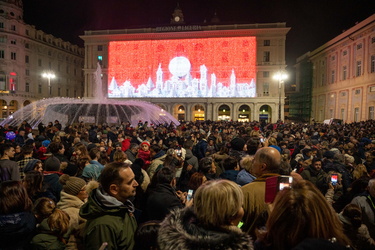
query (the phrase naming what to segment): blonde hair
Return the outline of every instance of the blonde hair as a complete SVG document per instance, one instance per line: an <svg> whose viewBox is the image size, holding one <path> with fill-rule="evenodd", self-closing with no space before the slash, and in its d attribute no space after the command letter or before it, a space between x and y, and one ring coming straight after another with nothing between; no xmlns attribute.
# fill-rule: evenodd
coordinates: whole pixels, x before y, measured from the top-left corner
<svg viewBox="0 0 375 250"><path fill-rule="evenodd" d="M352 173L354 181L355 180L356 180L362 177L363 176L370 177L370 176L367 171L366 166L362 164L358 164L355 168Z"/></svg>
<svg viewBox="0 0 375 250"><path fill-rule="evenodd" d="M327 202L319 190L310 182L305 180L301 180L293 183L291 188L286 188L279 192L274 201L274 207L268 218L266 225L268 231L265 239L267 246L268 244L274 249L291 249L306 238L318 238L327 239L336 238L338 243L344 246L349 245L350 241L345 235L343 231L343 227L336 214Z"/></svg>
<svg viewBox="0 0 375 250"><path fill-rule="evenodd" d="M194 197L194 211L197 217L202 224L209 227L221 227L229 225L232 219L235 218L243 204L243 194L241 188L235 183L231 181L225 180L213 180L203 183L197 190Z"/></svg>
<svg viewBox="0 0 375 250"><path fill-rule="evenodd" d="M252 170L254 157L252 156L246 156L242 158L240 162L240 166L248 172L251 173Z"/></svg>

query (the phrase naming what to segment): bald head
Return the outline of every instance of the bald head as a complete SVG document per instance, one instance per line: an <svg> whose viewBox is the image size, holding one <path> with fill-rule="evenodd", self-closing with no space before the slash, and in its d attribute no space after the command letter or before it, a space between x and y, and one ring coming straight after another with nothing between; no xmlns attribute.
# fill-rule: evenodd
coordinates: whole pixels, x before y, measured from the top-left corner
<svg viewBox="0 0 375 250"><path fill-rule="evenodd" d="M264 147L266 148L262 148L257 151L254 157L254 174L258 177L263 174L268 173L279 173L279 170L281 162L281 156L278 150L274 148L270 147Z"/></svg>

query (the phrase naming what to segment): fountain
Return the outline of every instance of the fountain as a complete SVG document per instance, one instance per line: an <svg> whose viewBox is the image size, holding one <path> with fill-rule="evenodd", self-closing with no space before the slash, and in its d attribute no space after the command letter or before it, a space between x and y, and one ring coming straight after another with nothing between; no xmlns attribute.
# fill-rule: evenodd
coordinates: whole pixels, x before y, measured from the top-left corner
<svg viewBox="0 0 375 250"><path fill-rule="evenodd" d="M179 126L179 122L169 113L162 109L158 106L148 102L136 100L128 100L124 101L104 98L100 90L101 82L101 69L99 64L95 77L97 83L94 92L96 98L80 98L82 99L58 97L39 100L28 105L15 112L0 123L3 127L6 123L13 126L19 126L25 119L34 129L41 121L45 124L52 121L57 120L64 125L82 122L93 124L118 124L122 122L129 122L136 127L140 119L143 122L148 121L148 123L157 125L167 123L173 123Z"/></svg>

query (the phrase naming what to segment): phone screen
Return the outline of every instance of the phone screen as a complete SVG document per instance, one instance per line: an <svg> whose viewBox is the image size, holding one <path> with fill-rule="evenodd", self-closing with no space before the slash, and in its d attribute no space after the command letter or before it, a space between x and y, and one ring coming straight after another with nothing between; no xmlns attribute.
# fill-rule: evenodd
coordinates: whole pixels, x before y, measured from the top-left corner
<svg viewBox="0 0 375 250"><path fill-rule="evenodd" d="M175 151L177 155L177 156L181 157L182 155L182 150L180 149L176 149Z"/></svg>
<svg viewBox="0 0 375 250"><path fill-rule="evenodd" d="M291 187L292 181L293 181L293 177L289 176L274 176L272 177L266 178L266 183L265 198L265 202L268 203L272 203L274 200L277 194L280 190L282 190L287 187Z"/></svg>
<svg viewBox="0 0 375 250"><path fill-rule="evenodd" d="M187 195L187 201L190 201L193 195L193 190L189 189Z"/></svg>
<svg viewBox="0 0 375 250"><path fill-rule="evenodd" d="M336 185L338 181L338 175L336 174L332 174L331 177L331 181L332 185Z"/></svg>

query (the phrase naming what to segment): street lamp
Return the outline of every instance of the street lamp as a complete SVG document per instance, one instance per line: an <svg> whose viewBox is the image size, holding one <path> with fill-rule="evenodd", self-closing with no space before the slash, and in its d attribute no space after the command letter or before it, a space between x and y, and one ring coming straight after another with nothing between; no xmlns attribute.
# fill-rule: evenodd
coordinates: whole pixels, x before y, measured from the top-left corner
<svg viewBox="0 0 375 250"><path fill-rule="evenodd" d="M52 94L51 87L51 79L54 79L56 77L54 73L52 72L46 72L42 74L43 77L48 79L48 86L49 92L49 96L50 98Z"/></svg>
<svg viewBox="0 0 375 250"><path fill-rule="evenodd" d="M278 71L273 77L274 80L278 80L279 97L278 112L278 119L280 122L281 118L281 87L284 82L285 78L286 80L288 76L285 72L281 71Z"/></svg>

